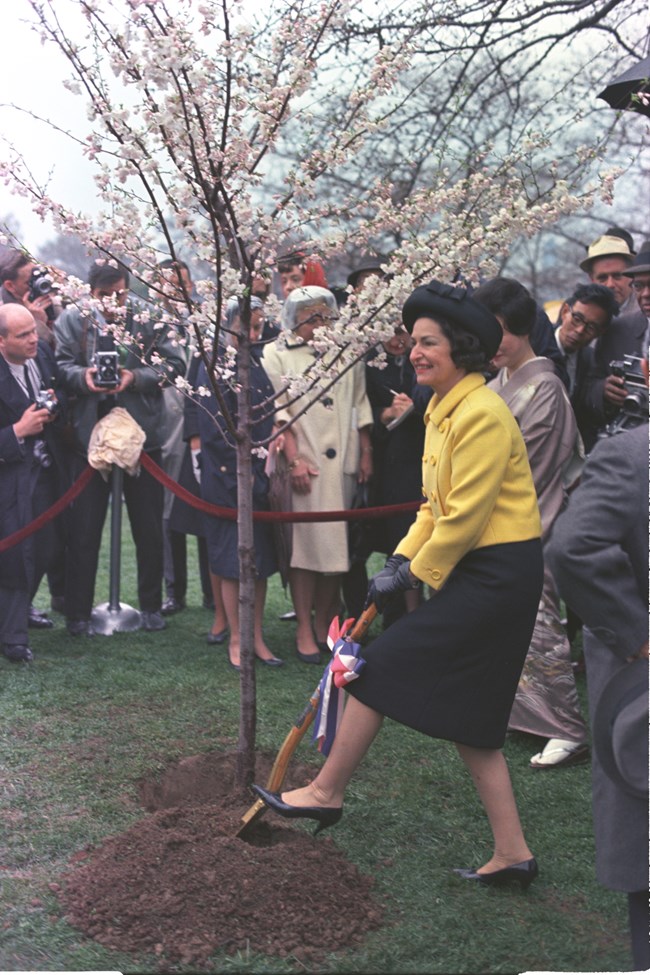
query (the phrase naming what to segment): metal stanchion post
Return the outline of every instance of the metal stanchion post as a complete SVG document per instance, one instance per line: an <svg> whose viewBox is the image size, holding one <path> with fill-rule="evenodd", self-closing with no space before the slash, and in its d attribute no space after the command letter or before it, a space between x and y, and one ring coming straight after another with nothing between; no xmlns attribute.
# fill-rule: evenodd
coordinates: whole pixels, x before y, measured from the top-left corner
<svg viewBox="0 0 650 975"><path fill-rule="evenodd" d="M113 464L111 478L111 514L109 602L97 605L93 610L91 616L92 627L97 634L110 635L117 632L131 632L139 629L141 622L140 613L132 607L120 602L120 575L123 471L117 464Z"/></svg>

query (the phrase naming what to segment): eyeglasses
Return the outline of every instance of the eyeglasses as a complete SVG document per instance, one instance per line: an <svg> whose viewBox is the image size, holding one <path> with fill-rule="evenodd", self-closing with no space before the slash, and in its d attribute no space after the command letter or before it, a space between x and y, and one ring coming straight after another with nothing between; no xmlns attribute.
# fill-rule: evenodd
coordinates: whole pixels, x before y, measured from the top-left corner
<svg viewBox="0 0 650 975"><path fill-rule="evenodd" d="M589 322L578 312L576 312L571 309L570 313L574 326L583 330L587 335L592 336L600 334L603 330L603 325L599 323Z"/></svg>
<svg viewBox="0 0 650 975"><path fill-rule="evenodd" d="M632 280L632 287L638 294L645 290L650 290L650 279L642 279L636 278Z"/></svg>
<svg viewBox="0 0 650 975"><path fill-rule="evenodd" d="M306 325L327 325L339 317L335 314L329 314L315 313L296 325L297 328Z"/></svg>

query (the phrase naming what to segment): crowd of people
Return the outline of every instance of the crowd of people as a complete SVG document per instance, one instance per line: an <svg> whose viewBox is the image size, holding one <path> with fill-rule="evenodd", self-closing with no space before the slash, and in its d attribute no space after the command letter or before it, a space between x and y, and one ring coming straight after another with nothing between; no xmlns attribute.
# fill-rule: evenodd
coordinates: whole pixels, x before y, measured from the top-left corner
<svg viewBox="0 0 650 975"><path fill-rule="evenodd" d="M237 417L236 384L249 384L252 409L275 400L275 415L260 410L254 437L271 443L268 457L251 457L254 510L271 509L271 466L286 470L285 506L301 514L420 501L420 508L366 524L295 522L281 550L271 524L255 521L255 655L265 666L282 666L263 637L267 580L282 570L292 599L297 661L322 664L329 622L342 612L356 617L370 601L383 615L383 632L366 649L363 677L349 686L348 704L330 756L313 783L287 794L257 792L279 815L314 818L321 829L340 819L346 786L387 716L434 737L453 741L472 776L492 829L495 847L484 865L456 871L462 878L481 883L533 882L539 869L523 833L502 749L507 732L536 735L546 743L530 760L531 769L550 771L590 759L588 726L580 707L570 641L582 627L593 740L605 742L594 757L594 795L602 883L629 893L634 956L647 963L647 884L620 854L620 843L642 863L647 832L647 776L638 716L647 718L647 553L648 350L650 334L650 241L636 252L631 234L614 226L589 245L578 270L588 276L560 303L555 324L518 281L500 276L472 288L433 281L417 288L395 316L394 336L383 344L384 368L375 368L376 348L309 407L286 389L286 377L302 375L315 360L314 333L331 326L351 290L368 295L386 274L384 257L368 254L338 290L298 252L280 263L276 272L284 304L279 322L264 311L271 284L261 278L246 303L251 362L246 378L238 375L243 303L237 295L227 302L217 358L234 366L220 373L209 396L182 394L173 381L184 376L193 390L210 384L182 310L194 300L190 268L181 261L162 261L153 315L141 316L129 298L129 270L94 261L87 276L94 310L57 306L56 291L35 287L40 270L26 254L8 249L0 260L0 540L32 523L85 471L98 427L126 414L141 428L144 453L204 502L237 508L237 457L226 414ZM141 629L156 632L187 605L187 534L197 535L203 605L215 612L206 642L228 645L229 663L240 670L238 541L235 522L200 513L166 491L148 469L124 473L123 493L135 547ZM4 658L16 663L33 661L28 628L54 625L32 602L46 573L53 608L64 613L69 637L92 638L95 582L111 484L95 475L59 518L0 553L0 636ZM386 567L368 581L366 562L372 551L387 555ZM601 728L603 711L623 729L614 742ZM163 311L175 318L174 330L156 325ZM621 840L619 815L634 824Z"/></svg>

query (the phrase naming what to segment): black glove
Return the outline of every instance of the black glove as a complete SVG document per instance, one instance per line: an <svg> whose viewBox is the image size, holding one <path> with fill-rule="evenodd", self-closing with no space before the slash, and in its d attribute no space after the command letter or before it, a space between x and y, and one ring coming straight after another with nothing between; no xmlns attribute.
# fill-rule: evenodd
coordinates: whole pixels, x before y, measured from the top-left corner
<svg viewBox="0 0 650 975"><path fill-rule="evenodd" d="M395 594L410 589L416 589L419 585L419 580L410 573L410 560L401 555L393 555L387 560L384 569L371 578L368 590L365 607L373 603L379 613L383 612L386 605Z"/></svg>

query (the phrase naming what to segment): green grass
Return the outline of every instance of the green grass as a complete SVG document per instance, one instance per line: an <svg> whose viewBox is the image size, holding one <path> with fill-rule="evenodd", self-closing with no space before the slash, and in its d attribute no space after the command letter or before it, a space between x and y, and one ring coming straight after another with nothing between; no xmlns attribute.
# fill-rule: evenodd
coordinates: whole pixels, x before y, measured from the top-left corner
<svg viewBox="0 0 650 975"><path fill-rule="evenodd" d="M75 640L66 638L61 617L53 631L30 631L37 659L30 667L0 661L0 822L0 970L154 971L156 961L144 955L116 953L96 943L65 923L55 889L70 860L85 847L121 831L145 814L138 804L137 780L155 775L179 757L234 747L238 725L238 679L223 649L208 647L204 640L212 615L201 607L195 547L191 543L189 609L170 619L167 631ZM528 892L479 888L457 881L451 868L479 864L490 850L489 830L472 785L452 747L388 722L348 791L344 822L331 835L352 862L375 877L377 894L388 897L387 923L359 948L328 958L315 971L349 973L487 973L543 971L619 972L630 968L624 896L604 890L595 882L589 765L536 774L527 765L540 740L522 735L511 735L505 746L528 839L540 862L541 876ZM258 668L258 747L274 754L319 678L293 654L294 627L276 618L291 606L276 577L271 583L267 605L267 642L287 663L281 670ZM224 954L215 956L204 972L305 972L305 965L295 960ZM125 530L121 599L137 606L131 543ZM96 602L108 599L108 548L104 545ZM296 758L318 763L319 757L308 741L302 742ZM44 610L50 603L44 586L35 602ZM584 677L578 685L584 703Z"/></svg>

